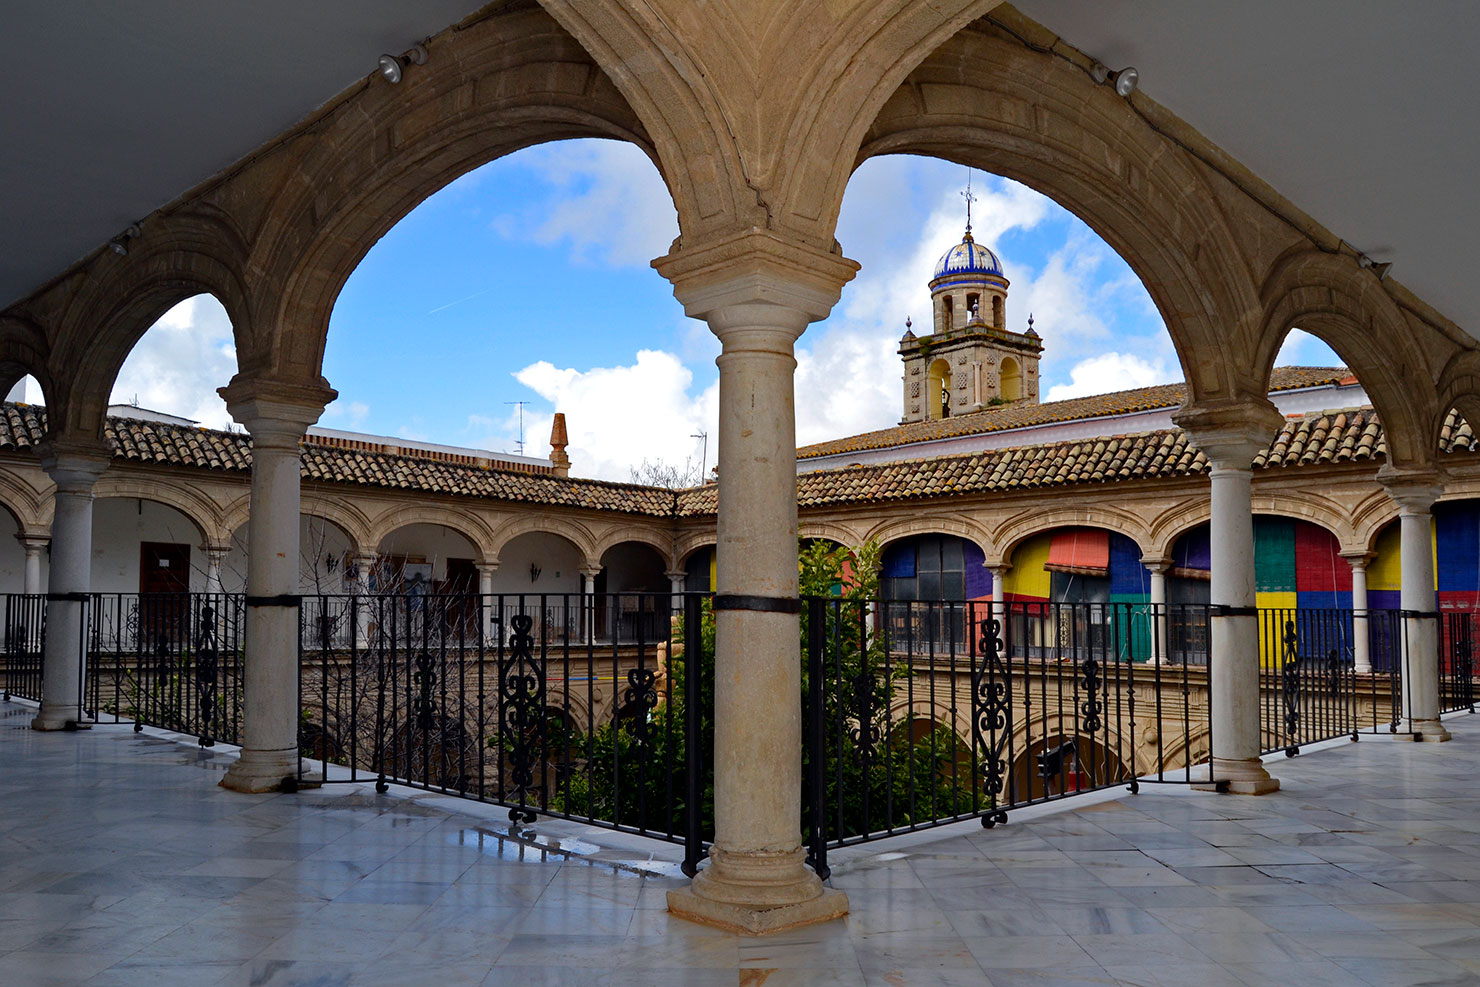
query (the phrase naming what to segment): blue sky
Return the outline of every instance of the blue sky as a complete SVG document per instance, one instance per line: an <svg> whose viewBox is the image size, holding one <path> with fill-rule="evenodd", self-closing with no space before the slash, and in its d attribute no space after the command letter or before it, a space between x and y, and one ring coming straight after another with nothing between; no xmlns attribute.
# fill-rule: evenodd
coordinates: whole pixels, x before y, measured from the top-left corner
<svg viewBox="0 0 1480 987"><path fill-rule="evenodd" d="M715 433L718 345L705 325L688 319L650 263L678 234L673 206L654 167L634 146L608 141L572 141L527 149L467 174L424 202L374 246L346 284L332 316L323 372L341 394L322 419L323 426L512 452L518 440L518 401L524 401L526 452L544 456L553 411L566 412L575 474L625 480L643 459L681 466L702 454L695 432ZM900 414L900 365L895 350L907 316L929 325L928 281L936 261L963 233L965 168L938 160L898 156L868 161L853 175L836 233L846 255L863 265L828 319L809 328L798 344L798 441L806 443L895 424ZM1044 400L1176 380L1181 376L1166 328L1132 270L1082 222L1041 195L1006 179L975 172L974 235L1001 256L1009 279L1008 326L1021 332L1031 311L1045 344L1041 373ZM215 390L235 369L228 323L214 299L200 298L176 308L143 338L121 373L113 397L223 426L228 419ZM1339 363L1320 341L1296 332L1287 343L1283 363Z"/></svg>

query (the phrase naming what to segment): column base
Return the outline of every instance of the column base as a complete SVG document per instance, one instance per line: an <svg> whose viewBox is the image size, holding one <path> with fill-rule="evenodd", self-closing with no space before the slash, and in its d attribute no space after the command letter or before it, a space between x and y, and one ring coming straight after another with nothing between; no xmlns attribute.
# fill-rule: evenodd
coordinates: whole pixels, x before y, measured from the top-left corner
<svg viewBox="0 0 1480 987"><path fill-rule="evenodd" d="M728 852L716 846L709 849L710 866L698 874L689 887L668 892L668 910L679 917L736 932L759 935L840 918L848 912L848 901L844 892L824 887L816 875L805 867L803 850Z"/></svg>
<svg viewBox="0 0 1480 987"><path fill-rule="evenodd" d="M1410 733L1415 741L1430 742L1445 742L1451 740L1452 736L1438 719L1415 720L1408 721L1400 726L1400 730Z"/></svg>
<svg viewBox="0 0 1480 987"><path fill-rule="evenodd" d="M1211 780L1204 779L1193 782L1192 787L1197 790L1214 791L1244 795L1262 795L1277 791L1280 786L1279 780L1269 775L1259 758L1245 759L1213 758Z"/></svg>
<svg viewBox="0 0 1480 987"><path fill-rule="evenodd" d="M219 785L225 788L244 793L260 793L280 791L284 789L284 780L291 779L296 784L299 765L299 751L295 748L284 750L243 750L238 760L229 766Z"/></svg>
<svg viewBox="0 0 1480 987"><path fill-rule="evenodd" d="M31 722L31 729L38 731L70 731L90 729L94 722L87 718L83 712L76 707L62 706L47 707L44 702Z"/></svg>
<svg viewBox="0 0 1480 987"><path fill-rule="evenodd" d="M763 935L841 918L848 913L849 905L845 892L825 887L819 896L804 902L771 906L758 906L719 901L699 896L690 887L668 891L668 910L677 917L729 931L752 935Z"/></svg>

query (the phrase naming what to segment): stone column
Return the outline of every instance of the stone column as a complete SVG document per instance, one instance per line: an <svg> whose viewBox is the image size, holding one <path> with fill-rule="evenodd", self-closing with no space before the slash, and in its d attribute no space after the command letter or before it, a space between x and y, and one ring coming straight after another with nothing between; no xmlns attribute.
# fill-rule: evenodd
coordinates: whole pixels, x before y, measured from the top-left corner
<svg viewBox="0 0 1480 987"><path fill-rule="evenodd" d="M209 595L215 596L223 593L222 577L222 570L225 558L229 553L229 547L206 545L202 547L207 557L207 568L205 580L204 592Z"/></svg>
<svg viewBox="0 0 1480 987"><path fill-rule="evenodd" d="M1363 675L1372 673L1370 654L1370 637L1368 613L1367 576L1367 566L1371 558L1370 552L1341 553L1351 566L1352 576L1353 638L1354 672Z"/></svg>
<svg viewBox="0 0 1480 987"><path fill-rule="evenodd" d="M677 614L682 612L683 602L683 596L686 586L687 572L683 570L670 570L664 573L670 579L671 595L671 614Z"/></svg>
<svg viewBox="0 0 1480 987"><path fill-rule="evenodd" d="M1259 633L1256 605L1251 487L1253 458L1267 450L1284 419L1267 399L1186 407L1173 417L1211 464L1210 707L1213 779L1231 793L1257 795L1277 790L1280 782L1269 775L1261 763Z"/></svg>
<svg viewBox="0 0 1480 987"><path fill-rule="evenodd" d="M300 556L300 443L308 426L315 422L335 392L325 386L294 385L238 376L220 392L233 418L250 431L252 444L243 697L243 745L240 757L229 767L221 785L239 792L274 791L298 773L298 703Z"/></svg>
<svg viewBox="0 0 1480 987"><path fill-rule="evenodd" d="M371 577L379 558L376 553L359 551L352 557L355 568L355 578L350 588L352 595L356 597L356 646L363 651L371 645L371 626L376 623L378 631L378 617L371 590Z"/></svg>
<svg viewBox="0 0 1480 987"><path fill-rule="evenodd" d="M715 839L707 864L688 888L669 892L669 909L679 916L756 934L829 919L847 913L846 896L824 886L805 864L801 838L801 716L793 345L808 323L824 318L857 268L851 261L755 229L701 247L687 246L655 263L691 317L704 319L721 342L717 550L715 728Z"/></svg>
<svg viewBox="0 0 1480 987"><path fill-rule="evenodd" d="M1167 574L1172 565L1169 559L1143 559L1142 563L1150 572L1150 600L1153 624L1152 643L1153 652L1151 660L1153 664L1163 664L1169 662L1169 612L1167 604Z"/></svg>
<svg viewBox="0 0 1480 987"><path fill-rule="evenodd" d="M479 608L482 615L482 629L487 645L494 645L498 637L498 630L492 621L497 615L497 608L492 598L494 594L494 575L500 565L497 561L477 563L478 580Z"/></svg>
<svg viewBox="0 0 1480 987"><path fill-rule="evenodd" d="M988 566L991 575L992 591L992 601L991 610L993 618L999 621L1001 635L1004 643L1008 640L1008 623L1007 602L1005 598L1005 578L1010 566L1006 565Z"/></svg>
<svg viewBox="0 0 1480 987"><path fill-rule="evenodd" d="M18 536L25 552L23 593L27 595L37 595L44 591L41 575L41 564L42 556L50 541L49 537Z"/></svg>
<svg viewBox="0 0 1480 987"><path fill-rule="evenodd" d="M1439 640L1433 552L1431 507L1443 490L1437 474L1398 470L1387 466L1377 476L1400 509L1400 553L1401 575L1400 600L1404 638L1400 666L1402 689L1401 707L1402 729L1422 741L1448 741L1451 736L1439 720Z"/></svg>
<svg viewBox="0 0 1480 987"><path fill-rule="evenodd" d="M580 570L582 578L582 626L581 630L583 641L589 643L594 641L596 632L594 596L595 592L595 580L602 570L599 566L588 566Z"/></svg>
<svg viewBox="0 0 1480 987"><path fill-rule="evenodd" d="M40 447L41 466L55 484L43 662L42 702L31 728L38 730L74 729L85 725L81 699L85 682L86 598L90 590L90 574L94 485L111 460L112 448L97 440L49 440Z"/></svg>

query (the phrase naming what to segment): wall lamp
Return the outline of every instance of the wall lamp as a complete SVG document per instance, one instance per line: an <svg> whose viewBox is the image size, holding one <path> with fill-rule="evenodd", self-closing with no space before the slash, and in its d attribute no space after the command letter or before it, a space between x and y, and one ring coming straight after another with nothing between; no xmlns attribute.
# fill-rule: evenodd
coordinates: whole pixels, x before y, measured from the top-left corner
<svg viewBox="0 0 1480 987"><path fill-rule="evenodd" d="M1139 82L1139 74L1137 69L1131 66L1118 71L1112 71L1103 63L1095 61L1090 70L1091 77L1098 84L1103 84L1108 80L1112 80L1116 93L1124 98L1128 98L1137 89Z"/></svg>
<svg viewBox="0 0 1480 987"><path fill-rule="evenodd" d="M1392 266L1392 262L1376 262L1372 258L1365 254L1358 254L1358 266L1362 269L1369 269L1375 274L1379 281L1384 281Z"/></svg>
<svg viewBox="0 0 1480 987"><path fill-rule="evenodd" d="M426 63L428 56L425 47L417 43L400 56L384 54L378 60L379 73L391 84L396 84L401 81L404 69L411 64L422 65Z"/></svg>
<svg viewBox="0 0 1480 987"><path fill-rule="evenodd" d="M537 581L542 572L542 568L532 562L529 570L532 583Z"/></svg>
<svg viewBox="0 0 1480 987"><path fill-rule="evenodd" d="M126 256L129 251L128 241L141 236L141 227L137 224L130 224L121 234L109 241L108 247L111 251L120 256Z"/></svg>

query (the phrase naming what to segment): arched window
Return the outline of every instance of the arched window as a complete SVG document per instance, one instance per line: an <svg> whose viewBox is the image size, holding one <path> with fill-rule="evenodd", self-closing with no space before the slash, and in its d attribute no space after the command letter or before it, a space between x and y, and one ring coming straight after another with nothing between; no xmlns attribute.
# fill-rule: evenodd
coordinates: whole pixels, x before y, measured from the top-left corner
<svg viewBox="0 0 1480 987"><path fill-rule="evenodd" d="M967 303L968 319L972 315L980 315L980 294L972 293L967 295Z"/></svg>
<svg viewBox="0 0 1480 987"><path fill-rule="evenodd" d="M948 295L942 298L941 320L941 324L938 331L944 332L953 328L953 298Z"/></svg>
<svg viewBox="0 0 1480 987"><path fill-rule="evenodd" d="M994 295L992 298L992 325L1001 328L1005 328L1004 309L1004 301L1001 295Z"/></svg>
<svg viewBox="0 0 1480 987"><path fill-rule="evenodd" d="M1007 357L1002 360L1001 367L1001 397L1007 401L1015 401L1022 398L1022 376L1020 364L1013 358Z"/></svg>
<svg viewBox="0 0 1480 987"><path fill-rule="evenodd" d="M929 418L933 420L950 416L950 366L945 359L937 359L931 365L928 372L929 408Z"/></svg>

